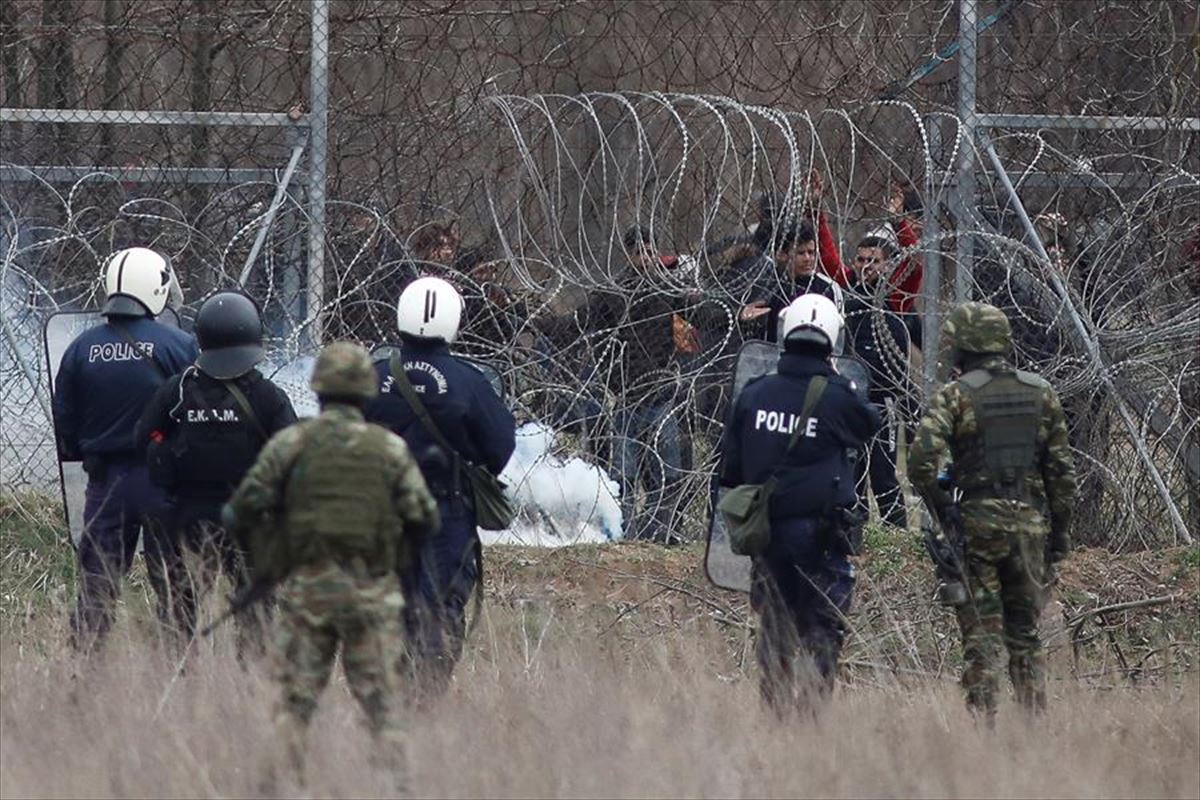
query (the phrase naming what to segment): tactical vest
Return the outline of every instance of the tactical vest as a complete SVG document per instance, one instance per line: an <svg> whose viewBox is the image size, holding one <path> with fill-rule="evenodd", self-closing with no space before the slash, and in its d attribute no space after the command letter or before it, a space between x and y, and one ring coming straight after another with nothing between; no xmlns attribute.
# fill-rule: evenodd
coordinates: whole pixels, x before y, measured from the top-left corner
<svg viewBox="0 0 1200 800"><path fill-rule="evenodd" d="M306 425L302 450L290 472L285 491L285 522L290 562L295 566L328 559L341 562L359 557L370 567L386 572L395 564L395 534L404 524L395 513L393 491L388 479L394 468L381 428L319 418Z"/></svg>
<svg viewBox="0 0 1200 800"><path fill-rule="evenodd" d="M956 480L966 499L993 498L1032 502L1031 482L1041 480L1037 471L1038 449L1037 437L1042 411L1042 382L1033 374L1021 371L992 371L981 369L968 372L959 379L975 413L976 434L959 443L955 455Z"/></svg>
<svg viewBox="0 0 1200 800"><path fill-rule="evenodd" d="M169 440L169 447L174 465L175 491L184 495L230 494L237 486L253 464L265 443L264 435L258 422L250 419L228 388L221 383L200 377L189 371L181 379L179 403L171 410L177 424Z"/></svg>

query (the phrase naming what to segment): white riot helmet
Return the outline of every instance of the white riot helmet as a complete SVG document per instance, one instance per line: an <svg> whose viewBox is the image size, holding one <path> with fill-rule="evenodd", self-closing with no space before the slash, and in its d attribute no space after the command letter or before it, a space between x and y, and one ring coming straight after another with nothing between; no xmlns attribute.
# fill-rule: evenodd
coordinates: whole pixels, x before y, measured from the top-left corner
<svg viewBox="0 0 1200 800"><path fill-rule="evenodd" d="M815 294L806 294L797 298L784 310L781 339L785 346L791 343L800 344L807 343L817 345L830 351L839 343L844 323L842 315L833 301L823 295Z"/></svg>
<svg viewBox="0 0 1200 800"><path fill-rule="evenodd" d="M147 248L133 247L115 253L108 262L105 274L106 303L100 312L105 315L150 316L155 318L162 312L167 302L171 287L171 272L167 260L160 254Z"/></svg>
<svg viewBox="0 0 1200 800"><path fill-rule="evenodd" d="M453 342L458 335L464 308L464 301L460 293L447 281L433 276L415 279L402 293L397 304L397 322L400 333L420 338L442 340L448 344Z"/></svg>

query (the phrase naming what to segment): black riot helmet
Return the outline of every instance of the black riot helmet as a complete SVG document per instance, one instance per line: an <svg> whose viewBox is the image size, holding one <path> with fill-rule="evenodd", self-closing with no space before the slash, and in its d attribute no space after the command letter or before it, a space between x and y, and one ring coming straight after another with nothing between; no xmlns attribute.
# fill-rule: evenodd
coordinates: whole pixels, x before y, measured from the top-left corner
<svg viewBox="0 0 1200 800"><path fill-rule="evenodd" d="M257 305L247 295L232 291L223 291L211 295L200 307L195 324L195 333L201 352L196 364L199 369L214 378L225 380L236 378L248 372L265 357L262 322Z"/></svg>

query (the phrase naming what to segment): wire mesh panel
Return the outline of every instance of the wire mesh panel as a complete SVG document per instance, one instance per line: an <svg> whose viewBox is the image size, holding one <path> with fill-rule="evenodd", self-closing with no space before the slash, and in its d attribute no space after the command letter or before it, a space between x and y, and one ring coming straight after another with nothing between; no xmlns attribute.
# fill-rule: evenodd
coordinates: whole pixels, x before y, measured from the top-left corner
<svg viewBox="0 0 1200 800"><path fill-rule="evenodd" d="M937 315L966 294L1000 304L1014 320L1017 361L1046 375L1064 395L1085 490L1076 535L1088 543L1130 548L1176 540L1171 505L1200 528L1200 394L1194 342L1200 334L1200 240L1195 65L1188 43L1198 13L1190 2L1014 2L578 4L403 3L336 0L166 2L14 0L0 5L0 181L3 300L3 469L6 488L53 484L48 381L35 340L47 314L97 307L98 278L110 252L138 243L167 253L181 285L184 323L205 293L241 283L265 308L273 373L310 410L305 374L317 342L346 337L374 345L395 340L395 298L416 274L443 274L461 287L469 314L458 348L497 367L533 447L523 458L565 471L572 458L597 469L593 495L605 494L603 535L702 536L733 357L742 341L772 336L772 308L795 291L811 260L840 286L848 315L893 392L893 426L911 431L938 363ZM1051 259L1032 248L996 162L1038 227ZM880 281L863 281L858 243L877 241L887 267Z"/></svg>

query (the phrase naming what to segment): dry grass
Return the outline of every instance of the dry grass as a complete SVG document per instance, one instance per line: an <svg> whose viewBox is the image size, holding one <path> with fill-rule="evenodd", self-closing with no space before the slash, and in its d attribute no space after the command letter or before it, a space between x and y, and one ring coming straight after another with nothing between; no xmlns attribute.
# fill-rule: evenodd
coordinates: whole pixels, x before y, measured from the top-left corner
<svg viewBox="0 0 1200 800"><path fill-rule="evenodd" d="M631 650L566 620L497 608L490 612L450 694L432 709L411 718L412 785L420 796L1092 796L1196 797L1200 792L1200 686L1194 676L1149 690L1091 691L1074 682L1055 682L1050 713L1032 722L1007 705L994 732L978 728L963 709L954 684L934 681L899 687L844 686L818 720L782 724L761 710L752 678L729 670L724 645L715 629L666 634ZM253 796L259 759L270 734L269 711L274 692L263 664L242 672L231 655L231 630L200 647L185 676L172 684L173 667L128 619L101 658L84 664L56 646L43 653L6 639L0 652L0 792L1 796ZM327 693L311 739L308 790L315 796L386 795L389 782L368 766L366 740L353 702L339 678ZM48 620L41 633L53 640L62 631Z"/></svg>
<svg viewBox="0 0 1200 800"><path fill-rule="evenodd" d="M1076 618L1087 609L1171 594L1173 603L1092 618L1072 639L1051 633L1052 701L1049 714L1032 722L1007 703L994 732L978 729L964 709L955 683L960 651L947 613L928 604L928 567L909 541L879 541L864 560L843 686L818 719L780 724L760 707L748 648L753 620L742 598L704 585L698 548L664 549L642 545L545 551L505 547L489 551L487 610L448 697L410 720L413 791L420 796L964 796L1200 797L1200 675L1197 671L1200 562L1194 549L1121 557L1090 551L1078 553L1063 573L1061 617ZM56 543L57 521L0 502L0 797L125 796L254 796L275 693L265 663L243 671L232 656L232 627L197 645L181 679L156 642L144 585L135 571L110 647L92 661L79 661L64 647L66 610L72 591L70 553ZM311 739L308 791L315 796L386 796L392 783L372 769L357 710L340 676L326 693ZM218 611L210 596L204 618Z"/></svg>

